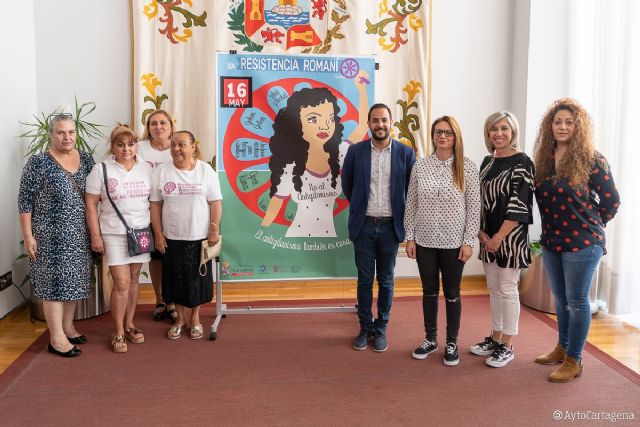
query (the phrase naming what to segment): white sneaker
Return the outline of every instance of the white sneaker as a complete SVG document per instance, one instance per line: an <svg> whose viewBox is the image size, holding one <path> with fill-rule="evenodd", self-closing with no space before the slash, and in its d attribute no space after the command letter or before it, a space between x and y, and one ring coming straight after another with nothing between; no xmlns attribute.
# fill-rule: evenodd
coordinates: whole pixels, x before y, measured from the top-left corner
<svg viewBox="0 0 640 427"><path fill-rule="evenodd" d="M514 355L513 348L508 347L503 343L499 343L498 347L494 351L490 357L486 359L486 364L492 367L500 368L506 366L510 361L514 359Z"/></svg>

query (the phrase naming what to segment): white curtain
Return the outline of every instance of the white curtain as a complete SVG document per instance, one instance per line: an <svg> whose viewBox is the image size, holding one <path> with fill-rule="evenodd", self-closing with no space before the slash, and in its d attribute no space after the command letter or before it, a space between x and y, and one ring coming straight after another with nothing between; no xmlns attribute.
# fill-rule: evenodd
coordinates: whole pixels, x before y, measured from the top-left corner
<svg viewBox="0 0 640 427"><path fill-rule="evenodd" d="M216 128L215 107L217 100L215 76L215 51L278 53L306 53L336 55L375 55L379 68L375 81L375 102L383 102L390 106L395 121L394 136L406 144L413 146L418 155L424 155L427 146L430 109L430 0L176 0L172 1L148 0L131 0L133 42L132 99L133 121L136 131L142 133L144 120L149 112L158 108L166 109L173 115L177 128L191 130L202 143L203 155L208 161L216 151ZM309 25L294 25L288 29L280 25L266 23L263 19L274 8L282 8L281 4L291 4L308 14Z"/></svg>
<svg viewBox="0 0 640 427"><path fill-rule="evenodd" d="M569 95L579 100L591 112L595 127L596 148L609 160L622 203L616 219L606 228L608 254L604 257L601 265L598 294L608 313L640 318L640 255L636 250L640 237L636 216L640 210L640 192L637 168L640 151L638 132L640 121L640 30L640 2L636 0L573 0L570 5L567 84L569 89Z"/></svg>

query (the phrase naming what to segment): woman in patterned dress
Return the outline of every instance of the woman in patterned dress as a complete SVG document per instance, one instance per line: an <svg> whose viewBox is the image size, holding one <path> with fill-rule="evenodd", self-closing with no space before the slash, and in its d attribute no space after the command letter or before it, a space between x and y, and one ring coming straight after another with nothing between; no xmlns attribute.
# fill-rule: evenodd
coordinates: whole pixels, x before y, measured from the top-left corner
<svg viewBox="0 0 640 427"><path fill-rule="evenodd" d="M452 116L444 116L435 120L431 128L433 154L429 157L417 160L412 170L409 186L404 221L407 243L406 248L407 256L416 259L422 283L424 325L426 337L411 356L417 359L423 359L437 350L437 321L440 274L442 278L447 320L444 362L446 366L458 366L459 358L457 343L461 314L460 287L464 265L471 256L480 221L480 196L478 170L476 165L464 155L462 136L458 122Z"/></svg>
<svg viewBox="0 0 640 427"><path fill-rule="evenodd" d="M527 155L519 151L519 125L516 116L506 110L491 114L485 121L484 130L485 145L491 155L485 157L480 168L482 210L480 230L478 234L480 245L479 259L483 262L490 298L492 333L481 342L472 346L470 350L473 354L487 356L486 364L493 367L503 367L514 358L512 339L517 334L520 309L518 286L521 269L527 267L531 261L527 226L533 222L533 163Z"/></svg>
<svg viewBox="0 0 640 427"><path fill-rule="evenodd" d="M535 361L542 364L562 363L561 367L551 373L549 380L553 382L567 382L581 375L583 368L581 356L590 326L591 316L589 293L594 274L601 258L606 253L604 227L617 213L620 199L606 158L595 150L590 116L582 106L572 99L562 98L553 104L542 119L538 134L534 153L535 169L535 193L542 221L542 231L541 240L545 272L556 303L559 337L555 350L540 356Z"/></svg>
<svg viewBox="0 0 640 427"><path fill-rule="evenodd" d="M76 138L75 124L70 113L52 116L50 124L50 148L45 152L32 156L23 169L19 192L19 210L25 250L29 258L30 279L32 284L32 296L43 300L43 310L50 336L48 352L65 357L79 356L81 350L73 344L86 343L86 338L75 329L73 322L77 301L87 297L90 293L92 260L89 236L85 221L84 191L86 178L95 163L89 153L79 151L75 148Z"/></svg>

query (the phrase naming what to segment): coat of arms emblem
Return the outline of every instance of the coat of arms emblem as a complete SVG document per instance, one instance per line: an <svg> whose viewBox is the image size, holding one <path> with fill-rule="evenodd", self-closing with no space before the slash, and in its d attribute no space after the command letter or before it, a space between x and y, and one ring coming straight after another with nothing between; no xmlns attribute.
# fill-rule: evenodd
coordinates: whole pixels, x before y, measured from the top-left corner
<svg viewBox="0 0 640 427"><path fill-rule="evenodd" d="M245 10L245 33L254 42L260 45L271 46L278 46L284 50L294 47L311 47L319 45L326 35L328 24L327 0L245 0L244 4Z"/></svg>

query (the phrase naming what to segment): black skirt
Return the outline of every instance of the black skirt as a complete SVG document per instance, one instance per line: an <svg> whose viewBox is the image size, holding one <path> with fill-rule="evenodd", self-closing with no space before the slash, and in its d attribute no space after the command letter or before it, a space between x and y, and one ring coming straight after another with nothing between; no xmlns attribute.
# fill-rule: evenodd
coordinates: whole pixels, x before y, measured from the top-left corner
<svg viewBox="0 0 640 427"><path fill-rule="evenodd" d="M165 301L191 308L211 302L213 295L212 261L207 261L207 271L205 277L201 276L199 271L200 261L201 240L191 241L172 240L166 239L167 246L162 263L162 294Z"/></svg>

